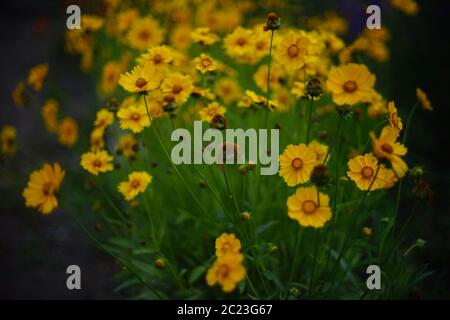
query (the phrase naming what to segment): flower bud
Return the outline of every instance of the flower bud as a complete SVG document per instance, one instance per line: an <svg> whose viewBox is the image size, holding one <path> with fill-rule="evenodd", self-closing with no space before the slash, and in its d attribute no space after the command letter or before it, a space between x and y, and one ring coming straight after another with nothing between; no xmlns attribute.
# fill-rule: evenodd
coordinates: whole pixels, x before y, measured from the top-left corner
<svg viewBox="0 0 450 320"><path fill-rule="evenodd" d="M315 98L319 97L321 96L323 91L321 82L319 78L317 77L313 77L309 79L305 87L305 94L310 97Z"/></svg>
<svg viewBox="0 0 450 320"><path fill-rule="evenodd" d="M159 258L155 260L154 264L156 268L160 269L164 269L165 267L165 261L161 258Z"/></svg>
<svg viewBox="0 0 450 320"><path fill-rule="evenodd" d="M281 20L279 16L275 13L272 12L268 14L266 20L266 24L263 29L265 31L272 30L270 31L278 30L281 26Z"/></svg>
<svg viewBox="0 0 450 320"><path fill-rule="evenodd" d="M324 164L319 164L314 167L312 172L311 175L311 180L317 187L321 187L327 185L329 181L329 177L327 168Z"/></svg>
<svg viewBox="0 0 450 320"><path fill-rule="evenodd" d="M226 118L222 115L218 114L216 114L212 119L210 122L210 127L215 129L222 130L223 130L227 128L227 122Z"/></svg>
<svg viewBox="0 0 450 320"><path fill-rule="evenodd" d="M246 222L250 220L251 218L251 214L247 211L245 211L241 213L241 220L244 222Z"/></svg>

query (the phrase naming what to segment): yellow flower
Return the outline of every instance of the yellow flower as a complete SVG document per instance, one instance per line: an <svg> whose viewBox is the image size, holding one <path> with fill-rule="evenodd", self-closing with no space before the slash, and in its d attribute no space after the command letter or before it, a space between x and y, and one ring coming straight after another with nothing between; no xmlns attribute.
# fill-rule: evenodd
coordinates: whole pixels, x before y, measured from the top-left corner
<svg viewBox="0 0 450 320"><path fill-rule="evenodd" d="M215 253L218 258L227 254L236 254L240 253L241 245L241 244L240 240L236 238L235 234L231 234L223 233L221 236L216 239L215 244L215 249L216 249Z"/></svg>
<svg viewBox="0 0 450 320"><path fill-rule="evenodd" d="M116 23L115 27L118 32L120 33L124 32L130 28L134 20L138 18L139 17L139 13L137 9L128 9L121 12L119 12L115 19L115 23Z"/></svg>
<svg viewBox="0 0 450 320"><path fill-rule="evenodd" d="M16 107L20 108L24 106L28 101L29 97L26 91L25 83L22 81L20 81L12 92L12 98Z"/></svg>
<svg viewBox="0 0 450 320"><path fill-rule="evenodd" d="M297 99L301 98L305 96L305 82L301 81L295 81L293 84L291 91L291 94L295 96Z"/></svg>
<svg viewBox="0 0 450 320"><path fill-rule="evenodd" d="M408 167L401 157L402 156L406 155L407 151L406 147L398 142L396 142L399 136L399 132L395 129L390 126L387 126L382 129L380 136L377 138L373 132L370 133L370 137L372 141L373 149L374 154L379 158L389 160L394 171L399 178L403 177L407 173Z"/></svg>
<svg viewBox="0 0 450 320"><path fill-rule="evenodd" d="M107 96L112 94L116 88L118 83L119 77L123 69L123 64L114 61L110 61L103 66L102 75L100 86L100 90L102 94L107 95Z"/></svg>
<svg viewBox="0 0 450 320"><path fill-rule="evenodd" d="M416 1L414 0L390 0L391 5L396 8L408 15L415 15L419 12L419 7Z"/></svg>
<svg viewBox="0 0 450 320"><path fill-rule="evenodd" d="M180 73L172 73L165 78L161 86L161 90L164 94L172 96L177 105L179 106L185 103L189 97L193 89L192 78L188 75L184 75Z"/></svg>
<svg viewBox="0 0 450 320"><path fill-rule="evenodd" d="M2 129L0 133L0 139L1 153L7 155L12 155L16 153L16 143L17 131L14 127L9 125L5 125Z"/></svg>
<svg viewBox="0 0 450 320"><path fill-rule="evenodd" d="M370 153L363 155L359 155L349 160L348 163L349 171L347 171L347 176L356 183L357 187L361 190L368 190L370 185L372 190L376 190L382 188L384 188L385 184L384 175L384 166L380 164L380 168L378 169L379 162L377 158Z"/></svg>
<svg viewBox="0 0 450 320"><path fill-rule="evenodd" d="M363 227L362 229L362 233L366 236L368 237L372 236L373 232L371 228L367 227Z"/></svg>
<svg viewBox="0 0 450 320"><path fill-rule="evenodd" d="M224 45L226 54L232 58L239 59L244 57L252 52L254 44L253 31L249 29L245 29L239 26L231 33L227 35L224 39Z"/></svg>
<svg viewBox="0 0 450 320"><path fill-rule="evenodd" d="M128 43L130 47L140 50L143 50L160 44L163 40L163 31L160 27L157 21L150 17L146 17L142 18L139 18L134 21L127 35Z"/></svg>
<svg viewBox="0 0 450 320"><path fill-rule="evenodd" d="M46 164L39 170L34 171L30 176L27 186L23 192L23 196L25 199L25 206L35 208L43 214L50 214L58 205L58 200L54 194L59 190L61 182L64 178L65 172L61 169L60 164L56 163L52 165Z"/></svg>
<svg viewBox="0 0 450 320"><path fill-rule="evenodd" d="M279 174L284 179L288 186L295 186L299 184L307 182L310 178L310 175L313 169L317 162L315 152L310 148L304 144L294 145L291 144L287 146L283 153L280 156L280 169Z"/></svg>
<svg viewBox="0 0 450 320"><path fill-rule="evenodd" d="M275 52L275 57L279 63L285 67L286 69L291 71L300 69L305 65L305 61L307 57L310 41L307 37L298 32L290 32L284 36L282 40L278 45Z"/></svg>
<svg viewBox="0 0 450 320"><path fill-rule="evenodd" d="M318 192L318 189L314 186L310 187L301 187L296 190L295 194L291 195L287 200L288 214L289 217L298 221L301 226L319 228L323 227L326 222L331 219L332 214L329 205L329 199L328 195Z"/></svg>
<svg viewBox="0 0 450 320"><path fill-rule="evenodd" d="M191 36L192 40L196 43L198 43L202 45L209 46L219 41L219 38L217 34L210 32L210 29L205 27L200 27L191 32Z"/></svg>
<svg viewBox="0 0 450 320"><path fill-rule="evenodd" d="M94 15L88 15L84 14L81 18L81 29L86 32L89 31L95 31L99 29L103 26L104 22L104 19L98 16Z"/></svg>
<svg viewBox="0 0 450 320"><path fill-rule="evenodd" d="M215 93L222 99L224 103L228 104L237 101L241 97L242 93L241 87L240 87L238 82L235 80L231 78L222 78L218 80L217 81L215 87Z"/></svg>
<svg viewBox="0 0 450 320"><path fill-rule="evenodd" d="M392 188L398 181L397 175L395 173L392 169L382 168L381 169L381 176L382 176L384 180L384 184L383 188L386 189Z"/></svg>
<svg viewBox="0 0 450 320"><path fill-rule="evenodd" d="M104 129L100 128L97 128L92 131L90 135L90 139L91 151L99 151L103 149L104 149L105 145L104 136Z"/></svg>
<svg viewBox="0 0 450 320"><path fill-rule="evenodd" d="M433 111L433 109L430 102L427 97L426 93L422 90L420 88L416 88L416 94L418 99L421 103L424 110Z"/></svg>
<svg viewBox="0 0 450 320"><path fill-rule="evenodd" d="M263 64L257 70L253 75L253 79L258 87L265 93L267 90L268 66ZM283 81L283 73L279 71L281 70L280 66L276 64L272 64L271 69L269 83L270 81L270 89L273 90L280 88Z"/></svg>
<svg viewBox="0 0 450 320"><path fill-rule="evenodd" d="M337 105L342 105L344 104L353 105L359 102L368 102L373 94L373 87L375 83L375 76L371 74L365 65L351 63L337 67L333 67L329 73L327 82L326 83L328 90L331 91L333 100Z"/></svg>
<svg viewBox="0 0 450 320"><path fill-rule="evenodd" d="M96 115L96 119L94 123L94 126L96 129L103 130L105 129L113 123L114 119L114 113L110 111L109 111L105 108L103 108L98 111Z"/></svg>
<svg viewBox="0 0 450 320"><path fill-rule="evenodd" d="M59 104L56 100L52 99L47 99L41 109L41 114L44 121L45 126L48 132L53 133L57 132L58 126L58 116Z"/></svg>
<svg viewBox="0 0 450 320"><path fill-rule="evenodd" d="M145 108L146 107L141 104L137 105L134 105L127 108L122 108L117 112L117 116L120 122L120 127L123 129L129 129L135 133L141 132L144 128L150 126L150 121L148 117L147 112Z"/></svg>
<svg viewBox="0 0 450 320"><path fill-rule="evenodd" d="M198 57L194 58L195 68L204 74L208 72L214 71L217 69L217 65L215 60L208 55L203 53Z"/></svg>
<svg viewBox="0 0 450 320"><path fill-rule="evenodd" d="M309 143L308 147L315 153L316 157L316 163L318 164L322 164L328 152L329 147L327 145L323 144L322 144L316 140L314 140ZM329 158L329 156L327 159L328 162Z"/></svg>
<svg viewBox="0 0 450 320"><path fill-rule="evenodd" d="M150 64L154 69L154 73L165 73L167 69L174 59L173 50L167 46L163 45L164 46L158 46L148 49L146 53L142 54L138 59L138 63L143 66L143 65Z"/></svg>
<svg viewBox="0 0 450 320"><path fill-rule="evenodd" d="M400 132L403 128L403 124L401 118L398 116L397 109L394 102L393 101L388 103L389 121L389 125L393 128Z"/></svg>
<svg viewBox="0 0 450 320"><path fill-rule="evenodd" d="M207 107L203 108L198 112L200 116L202 121L210 122L216 115L224 115L226 111L226 108L222 106L217 102L213 102L207 105Z"/></svg>
<svg viewBox="0 0 450 320"><path fill-rule="evenodd" d="M128 180L123 182L119 183L118 188L119 192L122 193L126 200L129 201L135 198L139 193L143 193L146 189L148 185L152 180L152 176L145 172L141 171L139 172L134 172L128 175Z"/></svg>
<svg viewBox="0 0 450 320"><path fill-rule="evenodd" d="M78 138L78 126L76 120L71 117L65 117L61 122L59 125L58 130L58 139L59 143L67 147L73 147L76 142Z"/></svg>
<svg viewBox="0 0 450 320"><path fill-rule="evenodd" d="M39 91L41 90L46 77L48 73L49 68L47 63L43 64L40 64L30 69L28 76L27 82L35 91Z"/></svg>
<svg viewBox="0 0 450 320"><path fill-rule="evenodd" d="M161 75L155 74L153 68L151 64L148 64L143 67L139 65L135 66L131 72L127 72L120 75L119 83L126 91L134 93L144 93L155 88L159 87L161 80Z"/></svg>
<svg viewBox="0 0 450 320"><path fill-rule="evenodd" d="M208 285L211 286L218 284L221 286L223 291L228 293L233 291L238 283L244 279L246 275L246 271L243 265L244 256L241 254L228 254L219 258L215 261L211 267L207 272L206 279Z"/></svg>
<svg viewBox="0 0 450 320"><path fill-rule="evenodd" d="M84 153L81 158L81 166L86 170L92 174L97 176L100 172L103 173L108 172L113 170L113 165L111 162L114 158L108 154L105 150L100 150L102 151L90 152Z"/></svg>
<svg viewBox="0 0 450 320"><path fill-rule="evenodd" d="M386 102L382 95L377 92L374 90L368 102L368 108L367 113L369 117L374 118L378 117L387 113L388 113L387 103Z"/></svg>
<svg viewBox="0 0 450 320"><path fill-rule="evenodd" d="M188 24L180 24L182 25L177 25L172 31L170 35L170 44L175 48L182 50L189 48L191 44L191 26Z"/></svg>
<svg viewBox="0 0 450 320"><path fill-rule="evenodd" d="M136 157L137 149L138 145L136 140L132 134L125 134L120 137L116 146L116 150L117 154L123 155L127 158L132 159Z"/></svg>

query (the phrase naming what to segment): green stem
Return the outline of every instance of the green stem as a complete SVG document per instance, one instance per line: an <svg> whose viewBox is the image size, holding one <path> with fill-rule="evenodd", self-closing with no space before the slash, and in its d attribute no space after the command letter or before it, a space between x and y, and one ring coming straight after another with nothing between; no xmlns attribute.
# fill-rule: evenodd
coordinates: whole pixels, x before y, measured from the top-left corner
<svg viewBox="0 0 450 320"><path fill-rule="evenodd" d="M270 45L269 50L268 70L267 79L267 84L266 101L266 105L265 124L266 129L268 125L269 101L270 97L270 77L271 65L272 55L273 39L275 30L272 30L271 33Z"/></svg>
<svg viewBox="0 0 450 320"><path fill-rule="evenodd" d="M405 126L405 130L403 134L402 140L402 144L405 144L407 137L407 136L412 119L415 112L419 104L417 101L416 103L413 107L409 112L407 119L406 125Z"/></svg>
<svg viewBox="0 0 450 320"><path fill-rule="evenodd" d="M309 293L312 293L312 290L314 281L314 277L317 261L318 250L319 242L319 230L321 229L317 229L315 235L314 253L313 264L309 286Z"/></svg>
<svg viewBox="0 0 450 320"><path fill-rule="evenodd" d="M313 99L311 96L309 109L308 116L307 132L306 137L306 144L309 144L310 134L311 127L312 111L313 103Z"/></svg>
<svg viewBox="0 0 450 320"><path fill-rule="evenodd" d="M337 127L332 144L331 145L329 148L325 157L322 164L324 165L328 159L329 155L336 144L336 149L339 142L340 138L340 132L342 125L342 117L340 116L339 115Z"/></svg>

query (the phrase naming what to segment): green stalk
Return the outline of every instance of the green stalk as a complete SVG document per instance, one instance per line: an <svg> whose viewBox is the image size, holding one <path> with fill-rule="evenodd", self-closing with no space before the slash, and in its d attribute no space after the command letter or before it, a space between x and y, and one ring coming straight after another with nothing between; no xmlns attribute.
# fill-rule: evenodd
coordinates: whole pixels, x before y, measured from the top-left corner
<svg viewBox="0 0 450 320"><path fill-rule="evenodd" d="M266 102L265 124L265 128L269 127L268 126L268 117L269 109L270 89L270 75L271 65L272 55L273 39L275 30L271 30L271 37L269 51L268 69L267 82Z"/></svg>
<svg viewBox="0 0 450 320"><path fill-rule="evenodd" d="M310 134L311 127L312 111L313 103L313 99L311 96L309 109L308 116L307 132L306 137L306 144L309 144Z"/></svg>
<svg viewBox="0 0 450 320"><path fill-rule="evenodd" d="M312 293L312 291L314 280L314 276L316 267L318 251L319 241L319 230L321 229L317 229L315 235L314 254L313 262L313 266L310 279L309 288L309 293Z"/></svg>
<svg viewBox="0 0 450 320"><path fill-rule="evenodd" d="M406 125L405 126L405 130L403 134L402 140L402 144L405 144L407 137L407 136L412 119L415 112L419 104L419 102L416 102L416 103L413 107L409 112L407 119Z"/></svg>

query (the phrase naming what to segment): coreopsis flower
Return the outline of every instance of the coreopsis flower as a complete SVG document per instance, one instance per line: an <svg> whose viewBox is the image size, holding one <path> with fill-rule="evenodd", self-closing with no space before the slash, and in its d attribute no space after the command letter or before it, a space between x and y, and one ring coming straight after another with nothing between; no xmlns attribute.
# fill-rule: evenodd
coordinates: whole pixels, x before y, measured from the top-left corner
<svg viewBox="0 0 450 320"><path fill-rule="evenodd" d="M194 42L206 46L210 46L218 41L219 41L219 36L216 34L210 31L210 29L206 27L199 27L201 28L197 28L191 32L191 37Z"/></svg>
<svg viewBox="0 0 450 320"><path fill-rule="evenodd" d="M61 121L58 127L58 131L57 132L58 136L58 140L60 144L69 148L74 146L78 138L78 125L76 121L71 117L66 117L61 120Z"/></svg>
<svg viewBox="0 0 450 320"><path fill-rule="evenodd" d="M154 72L152 65L148 64L144 66L137 65L133 68L131 72L127 72L120 75L119 80L119 84L127 91L133 93L144 93L150 90L156 89L160 84L162 79L160 74Z"/></svg>
<svg viewBox="0 0 450 320"><path fill-rule="evenodd" d="M101 28L104 24L104 19L101 17L95 15L91 15L83 14L81 17L81 29L86 33L95 31Z"/></svg>
<svg viewBox="0 0 450 320"><path fill-rule="evenodd" d="M286 68L286 70L293 71L302 68L305 64L306 59L308 55L310 40L300 32L294 32L292 31L285 35L281 41L278 45L275 52L275 57L278 62Z"/></svg>
<svg viewBox="0 0 450 320"><path fill-rule="evenodd" d="M170 44L175 48L180 50L184 50L190 47L191 43L192 43L191 34L192 30L190 25L188 24L182 24L175 26L170 35Z"/></svg>
<svg viewBox="0 0 450 320"><path fill-rule="evenodd" d="M226 54L231 57L238 60L243 58L252 52L254 39L253 36L253 31L250 29L246 29L239 26L231 33L227 35L224 39L224 45Z"/></svg>
<svg viewBox="0 0 450 320"><path fill-rule="evenodd" d="M136 20L139 16L139 12L138 10L133 8L134 9L127 9L123 11L119 12L115 18L114 25L115 30L117 30L117 32L122 33L130 29L131 26L134 20Z"/></svg>
<svg viewBox="0 0 450 320"><path fill-rule="evenodd" d="M105 108L102 108L97 112L95 121L94 122L94 126L95 128L100 130L104 130L113 123L114 119L114 113Z"/></svg>
<svg viewBox="0 0 450 320"><path fill-rule="evenodd" d="M202 53L202 54L194 59L195 67L195 68L203 74L204 74L208 72L215 71L217 68L217 64L215 60L211 57L208 55L204 53Z"/></svg>
<svg viewBox="0 0 450 320"><path fill-rule="evenodd" d="M104 133L104 129L100 128L97 128L93 130L90 135L90 150L94 152L97 151L103 150L105 146Z"/></svg>
<svg viewBox="0 0 450 320"><path fill-rule="evenodd" d="M294 145L290 144L286 148L280 156L280 169L279 174L284 180L288 186L295 186L299 184L307 182L310 178L311 173L314 167L317 163L316 156L315 152L305 144Z"/></svg>
<svg viewBox="0 0 450 320"><path fill-rule="evenodd" d="M387 126L383 128L379 137L376 137L373 132L370 133L370 137L372 141L373 152L378 158L385 159L389 160L393 170L394 170L396 175L401 178L405 175L408 169L407 165L401 157L407 154L407 149L404 145L400 144L397 140L399 136L399 132L395 129L390 126Z"/></svg>
<svg viewBox="0 0 450 320"><path fill-rule="evenodd" d="M29 100L29 96L26 90L25 82L21 81L20 81L12 92L12 98L16 107L20 108L24 106Z"/></svg>
<svg viewBox="0 0 450 320"><path fill-rule="evenodd" d="M328 152L329 147L327 145L323 144L322 144L316 140L312 140L308 145L309 148L314 152L316 156L316 160L317 164L322 164ZM328 162L329 158L329 156L327 159Z"/></svg>
<svg viewBox="0 0 450 320"><path fill-rule="evenodd" d="M332 213L329 204L329 198L326 194L319 192L315 186L310 187L301 187L296 190L295 194L292 195L287 199L288 215L291 219L297 220L300 225L305 227L322 228L326 222L331 219Z"/></svg>
<svg viewBox="0 0 450 320"><path fill-rule="evenodd" d="M408 15L415 15L417 14L419 10L419 6L415 0L390 0L390 4L394 7Z"/></svg>
<svg viewBox="0 0 450 320"><path fill-rule="evenodd" d="M184 75L180 73L172 73L167 76L164 80L161 86L161 90L164 94L172 96L176 104L179 106L185 103L188 99L193 89L193 83L192 78L188 75Z"/></svg>
<svg viewBox="0 0 450 320"><path fill-rule="evenodd" d="M427 97L426 93L422 90L420 88L416 88L416 93L417 97L421 104L424 110L433 111L433 109L430 102Z"/></svg>
<svg viewBox="0 0 450 320"><path fill-rule="evenodd" d="M128 33L127 36L128 45L133 48L140 50L144 50L151 47L158 45L163 41L163 31L160 27L157 21L150 17L145 17L134 20Z"/></svg>
<svg viewBox="0 0 450 320"><path fill-rule="evenodd" d="M242 91L240 86L238 82L235 80L231 78L222 78L218 80L217 79L215 86L215 94L221 98L225 104L226 104L238 101L242 94Z"/></svg>
<svg viewBox="0 0 450 320"><path fill-rule="evenodd" d="M208 285L211 286L218 284L221 286L223 291L227 293L233 291L236 287L238 283L244 279L246 275L246 271L243 265L244 256L241 254L229 254L219 257L207 272L206 279Z"/></svg>
<svg viewBox="0 0 450 320"><path fill-rule="evenodd" d="M284 75L281 68L280 64L273 63L271 67L270 76L269 81L271 90L276 90L281 87L284 80L283 77ZM258 87L265 93L267 91L268 69L267 65L262 64L253 75L253 79Z"/></svg>
<svg viewBox="0 0 450 320"><path fill-rule="evenodd" d="M294 81L294 82L291 89L291 94L295 96L296 100L305 96L305 87L306 83L302 81Z"/></svg>
<svg viewBox="0 0 450 320"><path fill-rule="evenodd" d="M349 105L353 105L360 102L365 102L369 101L373 94L373 87L375 83L375 76L369 71L365 65L350 63L350 64L334 67L330 70L326 84L328 89L332 94L333 101L338 105L348 104Z"/></svg>
<svg viewBox="0 0 450 320"><path fill-rule="evenodd" d="M114 61L110 61L103 66L101 79L100 84L100 90L102 94L108 96L113 93L117 86L120 75L123 71L124 67L122 63Z"/></svg>
<svg viewBox="0 0 450 320"><path fill-rule="evenodd" d="M141 104L137 105L133 105L127 108L120 108L117 114L120 124L121 129L130 129L132 132L137 133L141 132L145 127L150 127L150 120L148 116L147 112L145 108L146 107Z"/></svg>
<svg viewBox="0 0 450 320"><path fill-rule="evenodd" d="M347 171L347 176L356 183L357 187L361 190L368 190L370 185L370 191L379 189L384 188L385 184L385 176L384 167L372 153L368 153L363 155L359 155L349 160L348 163L349 171ZM380 168L377 167L380 165Z"/></svg>
<svg viewBox="0 0 450 320"><path fill-rule="evenodd" d="M40 64L30 69L27 80L28 85L34 89L35 91L39 91L43 88L43 84L48 73L49 68L47 63L43 63L45 64Z"/></svg>
<svg viewBox="0 0 450 320"><path fill-rule="evenodd" d="M127 158L132 159L136 157L137 150L138 148L138 144L135 138L132 134L125 134L120 137L116 146L116 153L122 155Z"/></svg>
<svg viewBox="0 0 450 320"><path fill-rule="evenodd" d="M384 180L384 184L383 188L385 189L389 189L393 187L398 181L399 180L396 174L392 169L388 168L381 168L381 178L382 176Z"/></svg>
<svg viewBox="0 0 450 320"><path fill-rule="evenodd" d="M113 157L108 154L106 150L102 150L94 152L87 152L82 155L80 164L84 169L92 174L97 176L99 173L103 173L108 172L113 170L113 165L112 163Z"/></svg>
<svg viewBox="0 0 450 320"><path fill-rule="evenodd" d="M7 155L14 155L16 152L17 147L16 146L17 129L9 125L5 125L2 129L0 133L0 149L2 154Z"/></svg>
<svg viewBox="0 0 450 320"><path fill-rule="evenodd" d="M401 118L398 116L397 109L394 102L393 101L388 103L389 121L389 125L393 128L400 132L403 128L403 124Z"/></svg>
<svg viewBox="0 0 450 320"><path fill-rule="evenodd" d="M216 239L215 244L215 253L217 257L221 257L227 254L236 254L240 253L241 247L241 243L239 239L233 234L224 233Z"/></svg>
<svg viewBox="0 0 450 320"><path fill-rule="evenodd" d="M173 50L167 46L164 45L160 46L153 47L149 49L138 58L138 63L143 66L144 65L149 64L153 67L154 73L165 73L172 62L173 62L174 58Z"/></svg>
<svg viewBox="0 0 450 320"><path fill-rule="evenodd" d="M207 107L203 108L198 112L200 116L202 121L210 122L216 115L224 115L226 111L226 108L222 106L217 102L213 102L209 104L208 103Z"/></svg>
<svg viewBox="0 0 450 320"><path fill-rule="evenodd" d="M58 127L58 117L59 103L54 99L47 99L41 109L41 115L43 119L45 127L46 127L47 131L51 133L55 133L57 131Z"/></svg>
<svg viewBox="0 0 450 320"><path fill-rule="evenodd" d="M30 175L28 183L22 194L25 199L25 206L35 208L44 215L52 213L58 205L58 200L55 193L59 190L61 183L64 180L65 172L61 169L60 164L56 163L52 165L46 163L40 170L36 170Z"/></svg>
<svg viewBox="0 0 450 320"><path fill-rule="evenodd" d="M152 181L153 177L143 170L139 172L133 172L128 175L128 180L123 182L119 183L118 188L119 192L122 193L126 200L129 201L135 198L139 193L144 193L149 183Z"/></svg>
<svg viewBox="0 0 450 320"><path fill-rule="evenodd" d="M367 113L369 117L374 118L375 118L379 117L388 113L387 103L385 99L383 98L381 94L380 94L374 90L371 96L367 102L368 106Z"/></svg>

